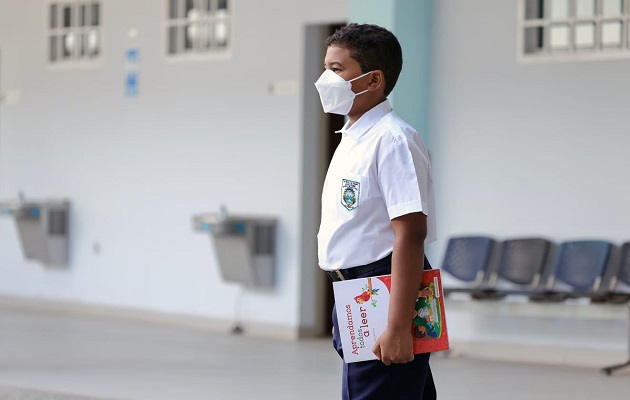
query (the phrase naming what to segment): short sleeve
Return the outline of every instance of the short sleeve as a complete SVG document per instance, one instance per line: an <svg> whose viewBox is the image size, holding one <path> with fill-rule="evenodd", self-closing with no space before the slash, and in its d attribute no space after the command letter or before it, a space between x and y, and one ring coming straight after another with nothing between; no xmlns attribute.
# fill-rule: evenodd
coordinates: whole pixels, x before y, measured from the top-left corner
<svg viewBox="0 0 630 400"><path fill-rule="evenodd" d="M422 179L428 174L428 161L416 144L407 140L403 137L391 143L380 159L378 165L378 181L381 192L390 220L409 213L420 212L427 214L427 206L426 179Z"/></svg>

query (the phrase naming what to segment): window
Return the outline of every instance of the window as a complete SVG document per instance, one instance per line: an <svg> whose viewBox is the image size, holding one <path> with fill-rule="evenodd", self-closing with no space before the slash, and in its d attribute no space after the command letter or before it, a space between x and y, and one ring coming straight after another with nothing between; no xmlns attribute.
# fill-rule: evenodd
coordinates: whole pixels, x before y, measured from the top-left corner
<svg viewBox="0 0 630 400"><path fill-rule="evenodd" d="M183 57L194 55L227 54L232 42L232 31L231 0L167 0L167 19L165 31L166 53L168 57Z"/></svg>
<svg viewBox="0 0 630 400"><path fill-rule="evenodd" d="M72 1L57 1L48 3L48 27L47 31L48 51L48 61L52 64L62 64L95 61L100 55L100 36L101 14L100 1L88 0L74 0Z"/></svg>
<svg viewBox="0 0 630 400"><path fill-rule="evenodd" d="M630 0L520 0L519 37L519 53L521 61L564 61L582 59L630 58Z"/></svg>

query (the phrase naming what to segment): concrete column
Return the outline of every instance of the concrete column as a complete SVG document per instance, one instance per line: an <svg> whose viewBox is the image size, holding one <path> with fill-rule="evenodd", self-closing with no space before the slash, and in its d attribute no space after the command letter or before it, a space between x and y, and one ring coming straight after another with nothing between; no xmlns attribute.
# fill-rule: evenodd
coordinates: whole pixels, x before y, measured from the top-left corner
<svg viewBox="0 0 630 400"><path fill-rule="evenodd" d="M382 26L393 32L400 42L403 50L403 68L396 87L390 96L390 100L399 115L418 130L429 149L431 144L430 135L428 131L430 81L432 17L432 6L433 0L349 0L349 21L359 23L370 23Z"/></svg>

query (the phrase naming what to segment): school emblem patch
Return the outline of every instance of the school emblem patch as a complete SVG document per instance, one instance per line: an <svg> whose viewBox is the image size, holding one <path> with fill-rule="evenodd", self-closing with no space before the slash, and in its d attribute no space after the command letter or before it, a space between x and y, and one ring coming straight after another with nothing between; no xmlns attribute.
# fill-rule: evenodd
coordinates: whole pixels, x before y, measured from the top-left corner
<svg viewBox="0 0 630 400"><path fill-rule="evenodd" d="M345 179L342 179L341 194L341 203L347 210L351 211L357 208L359 204L360 188L360 184L361 183Z"/></svg>

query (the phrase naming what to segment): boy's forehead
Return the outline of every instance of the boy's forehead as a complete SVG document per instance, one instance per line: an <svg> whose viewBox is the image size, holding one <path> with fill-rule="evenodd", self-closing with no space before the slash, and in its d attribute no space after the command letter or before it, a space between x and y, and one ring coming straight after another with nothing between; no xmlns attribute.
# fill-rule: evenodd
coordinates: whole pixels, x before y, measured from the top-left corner
<svg viewBox="0 0 630 400"><path fill-rule="evenodd" d="M324 61L326 65L338 64L342 65L346 65L356 61L350 57L350 52L347 48L338 46L329 46L327 49Z"/></svg>

